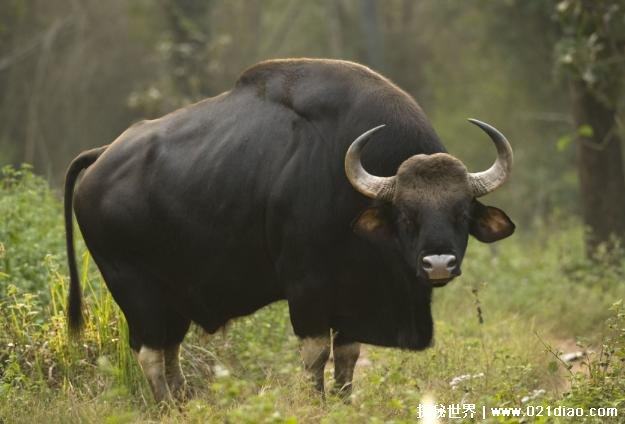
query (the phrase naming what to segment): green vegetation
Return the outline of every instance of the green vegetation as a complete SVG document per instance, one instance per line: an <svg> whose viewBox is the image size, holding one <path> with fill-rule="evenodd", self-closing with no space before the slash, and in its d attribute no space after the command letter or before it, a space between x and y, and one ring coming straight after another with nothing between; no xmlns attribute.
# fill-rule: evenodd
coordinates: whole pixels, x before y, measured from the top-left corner
<svg viewBox="0 0 625 424"><path fill-rule="evenodd" d="M194 327L183 345L183 367L195 396L177 410L161 411L153 402L147 386L127 344L124 320L86 254L82 255L82 278L87 306L87 327L82 340L71 344L66 337L64 312L67 281L59 200L50 191L46 183L27 169L4 168L0 185L0 213L13 219L1 221L0 237L0 416L7 422L199 422L415 422L425 395L438 404L468 404L502 406L624 407L625 401L624 359L625 355L625 314L618 300L625 295L623 280L625 265L609 254L590 262L584 258L581 231L578 224L557 219L536 236L520 234L493 247L472 242L468 250L463 277L435 293L436 345L419 354L367 346L357 370L351 406L331 397L324 403L310 391L301 369L296 339L291 330L285 304L278 303L232 323L226 330L209 337ZM596 352L587 358L588 365L569 371L554 354L561 349L573 349L577 338ZM546 392L525 404L521 400L541 389ZM451 380L461 375L475 376L459 380L452 388Z"/></svg>
<svg viewBox="0 0 625 424"><path fill-rule="evenodd" d="M28 165L16 170L7 165L0 170L0 241L3 245L0 249L0 282L0 294L6 297L6 282L9 275L11 283L25 290L36 291L47 297L48 292L43 290L50 278L46 258L49 254L51 262L58 262L64 251L63 223L59 218L63 207L53 196L46 181L33 175Z"/></svg>

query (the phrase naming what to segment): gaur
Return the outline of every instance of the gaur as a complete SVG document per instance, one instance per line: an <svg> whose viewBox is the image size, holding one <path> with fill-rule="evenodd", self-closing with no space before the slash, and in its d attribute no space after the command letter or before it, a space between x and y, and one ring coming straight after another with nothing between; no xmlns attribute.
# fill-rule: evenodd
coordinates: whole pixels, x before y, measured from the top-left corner
<svg viewBox="0 0 625 424"><path fill-rule="evenodd" d="M483 242L493 242L513 234L514 225L502 210L482 204L476 199L498 188L509 176L513 154L507 139L491 125L471 120L493 140L498 158L488 170L471 174L460 160L448 154L417 102L386 78L364 66L346 61L314 59L287 59L262 62L245 71L229 91L155 119L134 124L109 145L81 153L69 166L65 186L65 216L70 280L68 318L70 331L78 332L83 322L81 292L73 245L72 209L88 248L109 289L128 322L130 343L158 401L169 401L184 394L185 382L179 363L179 349L192 321L211 334L234 318L247 315L275 301L286 299L294 332L300 339L304 366L319 391L324 391L324 369L333 342L336 392L348 395L361 343L415 350L427 348L433 339L432 290L459 276L469 234Z"/></svg>

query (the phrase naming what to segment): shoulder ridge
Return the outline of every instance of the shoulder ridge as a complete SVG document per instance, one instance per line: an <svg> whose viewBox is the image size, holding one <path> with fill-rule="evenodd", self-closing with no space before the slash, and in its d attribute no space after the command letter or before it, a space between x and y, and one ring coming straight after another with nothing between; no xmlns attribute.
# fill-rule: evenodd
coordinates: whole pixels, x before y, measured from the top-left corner
<svg viewBox="0 0 625 424"><path fill-rule="evenodd" d="M295 74L314 69L334 71L338 74L352 74L356 73L363 77L370 79L387 82L392 82L377 72L366 66L355 62L345 60L333 59L309 58L298 58L272 59L260 62L246 69L239 77L236 82L235 86L239 86L254 83L273 74Z"/></svg>

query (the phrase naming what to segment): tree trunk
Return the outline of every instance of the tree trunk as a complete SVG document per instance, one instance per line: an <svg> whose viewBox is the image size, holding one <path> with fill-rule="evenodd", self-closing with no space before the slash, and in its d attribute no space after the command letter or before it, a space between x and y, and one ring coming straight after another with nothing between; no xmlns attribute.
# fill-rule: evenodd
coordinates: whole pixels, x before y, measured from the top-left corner
<svg viewBox="0 0 625 424"><path fill-rule="evenodd" d="M377 0L364 0L361 4L361 30L364 43L364 55L365 63L380 72L384 71L384 61L382 31L380 27L380 13L379 15Z"/></svg>
<svg viewBox="0 0 625 424"><path fill-rule="evenodd" d="M584 221L588 231L586 238L587 253L591 256L599 244L610 241L613 236L625 241L625 183L620 136L616 122L616 110L599 101L583 81L576 81L573 85L574 117L577 128L588 125L592 128L592 135L587 136L577 133L577 155L582 209Z"/></svg>
<svg viewBox="0 0 625 424"><path fill-rule="evenodd" d="M162 2L170 30L173 36L174 48L170 59L172 70L173 79L177 92L184 96L187 101L197 100L210 94L206 81L202 78L205 64L199 60L202 56L201 51L204 47L205 39L209 37L209 30L206 19L207 12L211 6L211 2L207 0L202 1L190 0L163 0Z"/></svg>
<svg viewBox="0 0 625 424"><path fill-rule="evenodd" d="M328 25L327 30L330 54L332 58L341 58L343 55L343 24L344 13L342 9L343 6L340 1L334 0L326 0L325 7L326 7L327 25Z"/></svg>

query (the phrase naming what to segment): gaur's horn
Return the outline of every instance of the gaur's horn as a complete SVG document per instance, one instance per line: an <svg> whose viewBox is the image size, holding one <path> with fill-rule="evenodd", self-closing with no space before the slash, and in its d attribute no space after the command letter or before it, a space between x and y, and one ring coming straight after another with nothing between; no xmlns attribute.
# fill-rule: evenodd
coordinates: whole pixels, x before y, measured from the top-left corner
<svg viewBox="0 0 625 424"><path fill-rule="evenodd" d="M345 158L345 171L348 179L355 189L365 196L376 199L380 199L389 201L392 200L395 189L395 177L380 177L369 174L363 167L361 161L361 156L362 150L368 141L371 135L386 125L381 125L367 131L361 135L352 143L347 152Z"/></svg>
<svg viewBox="0 0 625 424"><path fill-rule="evenodd" d="M467 119L472 123L479 127L489 135L495 145L498 155L497 159L491 167L484 171L476 173L469 173L468 177L470 187L474 197L478 197L483 196L495 190L503 184L509 176L513 161L513 152L510 144L503 134L495 128L488 124L475 119Z"/></svg>

